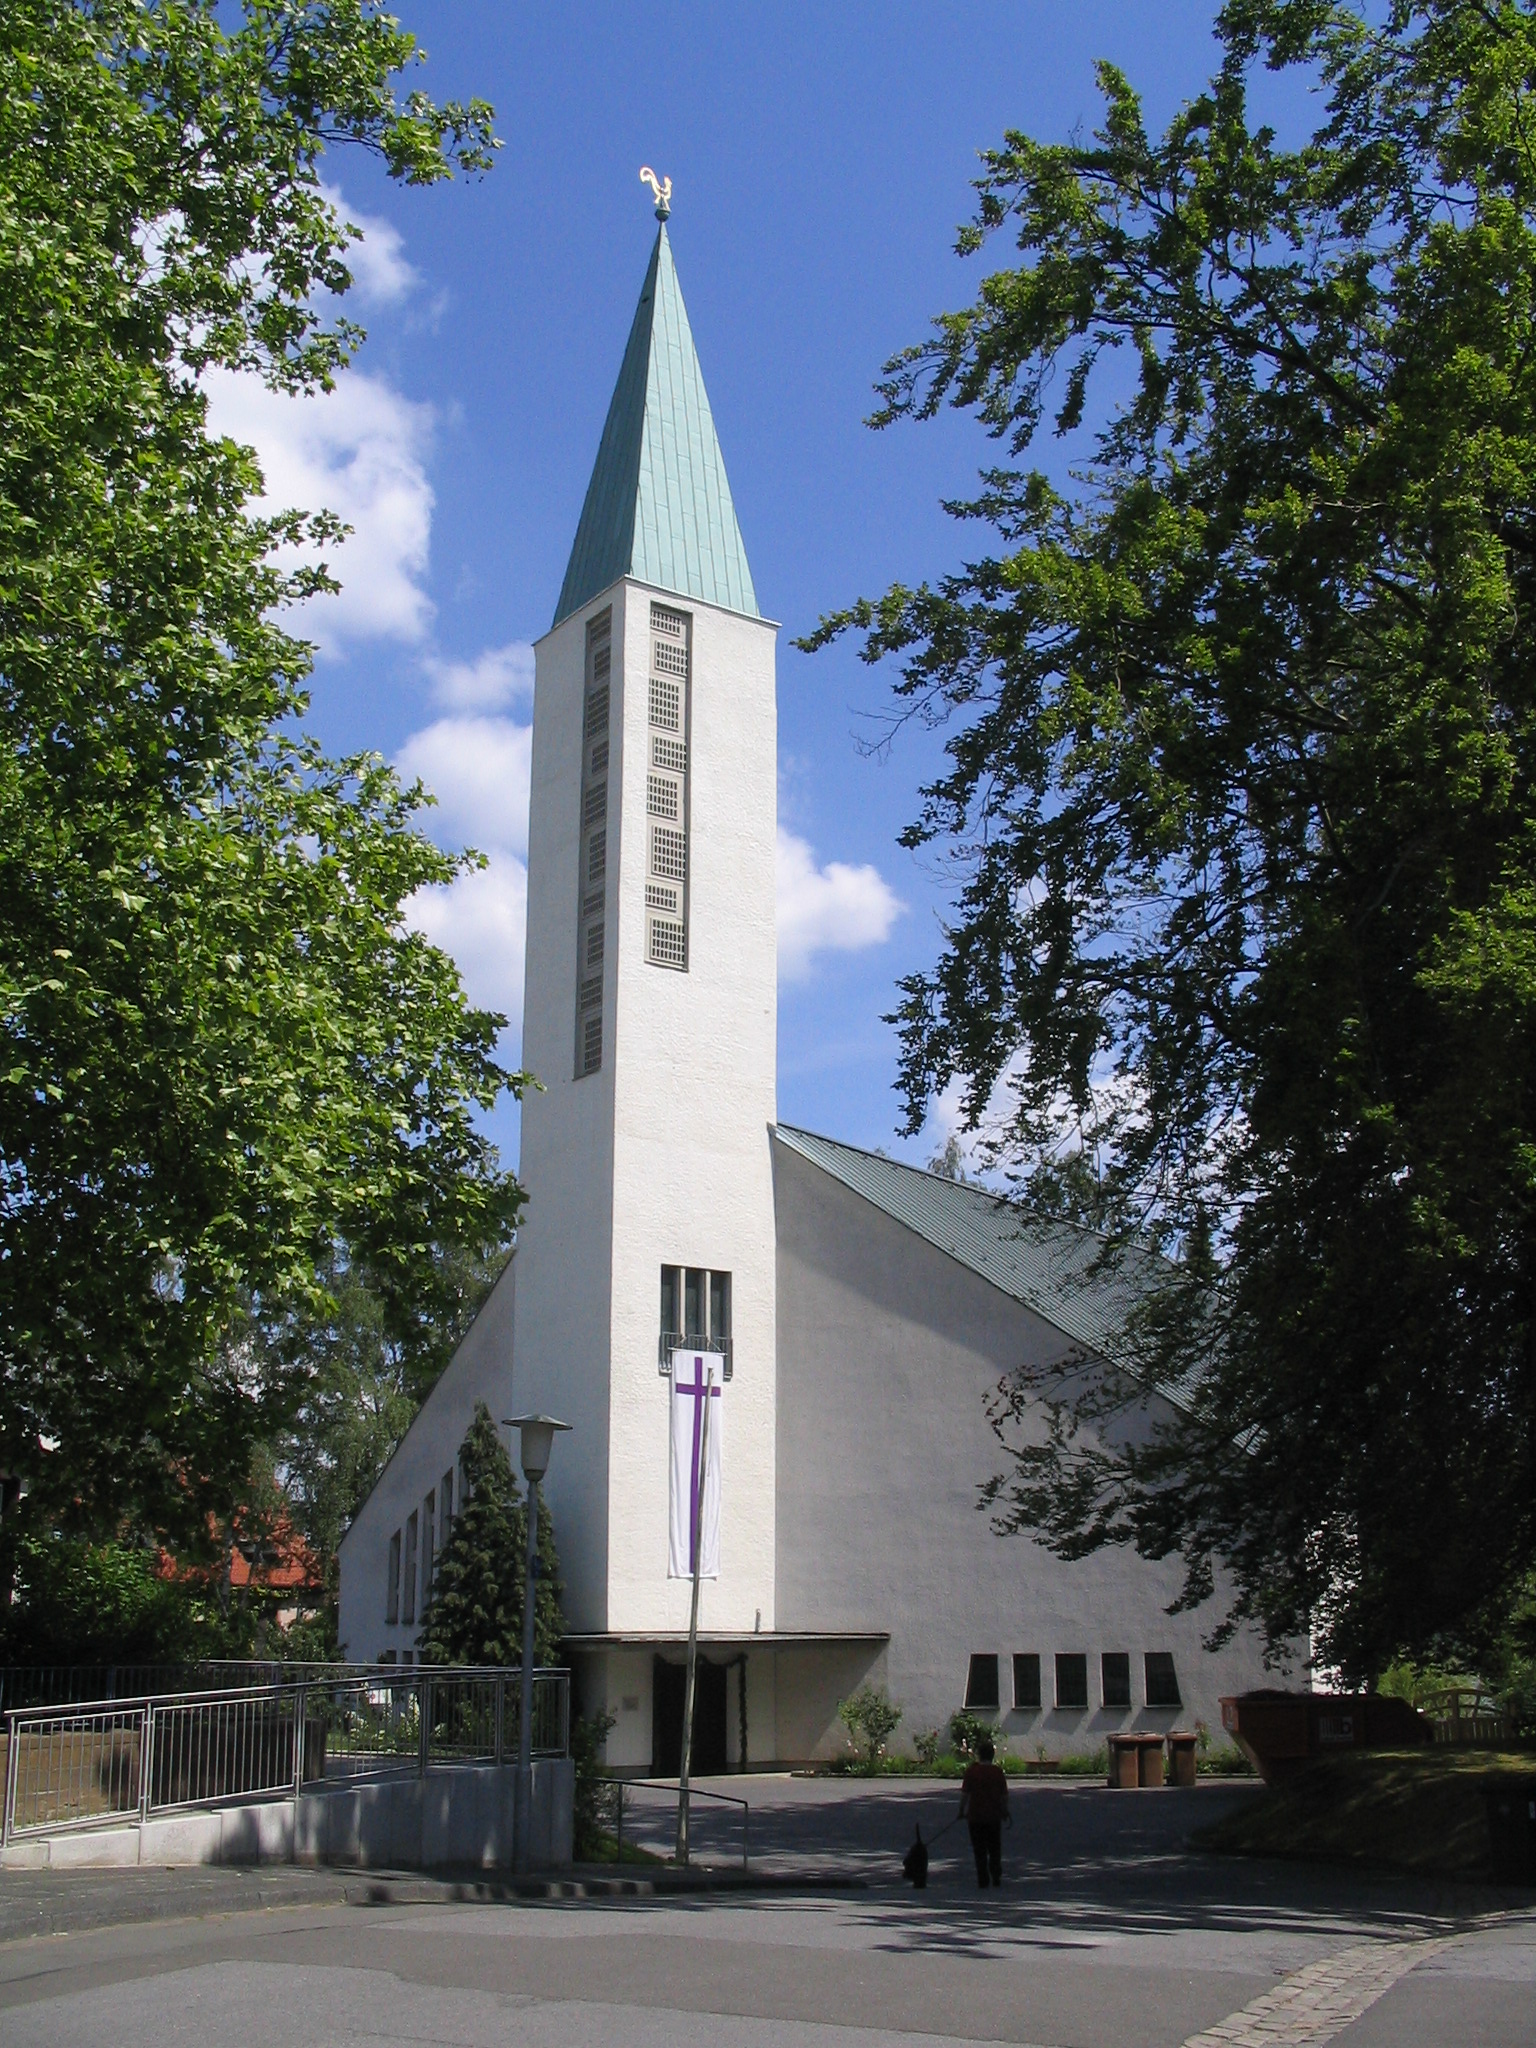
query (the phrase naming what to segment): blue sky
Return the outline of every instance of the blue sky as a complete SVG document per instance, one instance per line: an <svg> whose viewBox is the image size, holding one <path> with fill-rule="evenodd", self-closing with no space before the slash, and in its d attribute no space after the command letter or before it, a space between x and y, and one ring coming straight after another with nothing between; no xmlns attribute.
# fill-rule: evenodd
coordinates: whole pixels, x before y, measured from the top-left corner
<svg viewBox="0 0 1536 2048"><path fill-rule="evenodd" d="M333 397L294 405L227 378L213 387L215 424L258 445L274 499L332 505L358 529L334 563L346 587L300 627L320 639L310 724L332 749L377 748L438 790L432 831L486 849L492 869L449 901L422 906L422 922L455 951L476 996L519 1011L531 640L547 630L655 228L639 165L673 177L672 242L762 608L783 623L779 663L781 865L789 946L780 998L779 1103L782 1118L923 1161L943 1143L944 1110L917 1141L896 1140L894 983L936 954L946 877L896 844L940 755L935 735L904 731L880 757L864 749L891 704L888 679L858 663L851 643L808 658L790 644L824 612L894 581L936 576L982 544L940 510L996 452L966 416L875 434L863 425L879 365L941 310L970 302L985 262L953 255L955 228L970 215L977 153L1013 126L1050 140L1096 124L1095 58L1126 70L1159 126L1214 67L1209 5L1159 4L506 6L483 0L400 0L396 11L429 53L419 81L439 97L479 94L493 102L505 146L490 178L417 192L394 188L365 157L337 151L325 173L368 234L354 264L368 344ZM508 1158L516 1159L515 1111L494 1120Z"/></svg>

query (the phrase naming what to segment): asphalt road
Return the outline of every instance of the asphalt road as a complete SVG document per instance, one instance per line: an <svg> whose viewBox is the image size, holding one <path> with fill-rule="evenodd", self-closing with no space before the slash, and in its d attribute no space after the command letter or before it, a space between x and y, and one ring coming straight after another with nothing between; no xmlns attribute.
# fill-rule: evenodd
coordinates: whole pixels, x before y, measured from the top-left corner
<svg viewBox="0 0 1536 2048"><path fill-rule="evenodd" d="M982 1894L946 1836L926 1894L901 1887L894 1863L919 1816L936 1825L953 1809L953 1789L764 1779L718 1783L751 1796L755 1864L859 1873L868 1888L839 1894L358 1908L289 1890L276 1907L209 1914L187 1883L190 1917L0 1943L0 2041L10 2048L150 2048L397 2043L510 2044L510 2048L694 2048L879 2048L879 2043L996 2040L1053 2048L1233 2048L1341 2041L1353 2048L1529 2048L1536 2039L1536 1902L1306 1867L1209 1858L1187 1850L1187 1833L1244 1789L1130 1795L1090 1787L1030 1786L1018 1792L1003 1892ZM730 1852L725 1819L704 1852L721 1860Z"/></svg>

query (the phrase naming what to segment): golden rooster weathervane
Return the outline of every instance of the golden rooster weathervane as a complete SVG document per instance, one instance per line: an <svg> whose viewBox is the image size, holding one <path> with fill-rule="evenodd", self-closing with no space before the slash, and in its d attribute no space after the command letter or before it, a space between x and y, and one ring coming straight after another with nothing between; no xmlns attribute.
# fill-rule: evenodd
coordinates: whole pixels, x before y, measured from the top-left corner
<svg viewBox="0 0 1536 2048"><path fill-rule="evenodd" d="M665 222L669 215L672 190L671 176L659 181L653 170L647 166L641 168L639 174L640 181L650 186L656 202L655 211L659 221Z"/></svg>

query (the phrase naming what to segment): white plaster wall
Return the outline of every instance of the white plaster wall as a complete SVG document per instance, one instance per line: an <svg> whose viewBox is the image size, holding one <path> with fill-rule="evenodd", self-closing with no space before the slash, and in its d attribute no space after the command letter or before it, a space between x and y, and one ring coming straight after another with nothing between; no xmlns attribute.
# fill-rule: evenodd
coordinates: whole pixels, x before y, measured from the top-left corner
<svg viewBox="0 0 1536 2048"><path fill-rule="evenodd" d="M775 1760L786 1765L822 1760L847 1752L850 1743L837 1713L838 1703L865 1684L888 1685L885 1648L865 1645L808 1646L778 1649L775 1658ZM892 1688L892 1698L902 1697Z"/></svg>
<svg viewBox="0 0 1536 2048"><path fill-rule="evenodd" d="M648 1649L613 1649L593 1661L600 1676L592 1688L592 1695L602 1699L614 1723L606 1738L605 1761L610 1768L628 1771L649 1770L652 1756L653 1652Z"/></svg>
<svg viewBox="0 0 1536 2048"><path fill-rule="evenodd" d="M519 1282L512 1397L516 1409L549 1411L572 1424L572 1434L557 1439L545 1488L561 1557L567 1621L574 1630L597 1631L608 1627L608 1383L611 1269L616 941L624 745L624 626L622 585L559 625L537 644L529 830L529 871L523 1065L541 1084L523 1098L519 1175L529 1197L518 1239ZM575 1079L582 722L584 709L586 623L613 604L603 1067L595 1074Z"/></svg>
<svg viewBox="0 0 1536 2048"><path fill-rule="evenodd" d="M608 1629L685 1630L691 1593L687 1581L668 1581L668 1381L658 1372L659 1276L663 1262L729 1270L733 1276L734 1378L725 1391L721 1577L702 1588L700 1622L710 1632L774 1627L775 1409L775 1280L770 1126L775 1118L776 994L775 856L776 766L775 627L628 581L623 589L623 787L617 847L618 935L609 955L617 974L614 1059L612 1375L608 1486ZM645 958L646 768L649 608L653 595L691 614L689 971L652 967Z"/></svg>
<svg viewBox="0 0 1536 2048"><path fill-rule="evenodd" d="M1058 1331L785 1146L776 1146L779 1372L778 1619L784 1629L889 1631L886 1682L904 1713L898 1747L924 1728L941 1727L962 1704L970 1652L999 1655L1005 1739L1027 1754L1040 1742L1049 1756L1094 1748L1113 1729L1220 1726L1218 1698L1268 1681L1256 1641L1245 1633L1217 1654L1201 1646L1219 1608L1172 1616L1165 1611L1181 1583L1177 1563L1153 1564L1119 1548L1066 1564L1026 1536L997 1537L976 1491L1004 1462L984 1412L987 1394L1016 1363L1065 1355L1071 1348ZM827 1688L779 1656L779 1755L826 1753ZM1052 1710L1053 1658L1058 1651L1088 1654L1090 1709L1079 1714ZM1156 1712L1143 1706L1143 1653L1172 1651L1184 1704ZM1045 1705L1037 1715L1010 1712L1012 1652L1039 1653ZM1105 1650L1131 1654L1132 1709L1102 1708L1098 1659Z"/></svg>
<svg viewBox="0 0 1536 2048"><path fill-rule="evenodd" d="M456 1462L478 1398L484 1400L497 1420L512 1412L509 1406L514 1315L519 1260L514 1258L504 1270L483 1307L343 1538L339 1548L339 1636L344 1658L371 1663L390 1650L398 1660L413 1649L423 1620L419 1589L415 1622L386 1623L389 1542L396 1529L402 1532L409 1514L422 1508L428 1490L439 1495L444 1471L455 1471L455 1512L460 1504L461 1484ZM435 1517L435 1547L440 1551L442 1539L440 1499Z"/></svg>

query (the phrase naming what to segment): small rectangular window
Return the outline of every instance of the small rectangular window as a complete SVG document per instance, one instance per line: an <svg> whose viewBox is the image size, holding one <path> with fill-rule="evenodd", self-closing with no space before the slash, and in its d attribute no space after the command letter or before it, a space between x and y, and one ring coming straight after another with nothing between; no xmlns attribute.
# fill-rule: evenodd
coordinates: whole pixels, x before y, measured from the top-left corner
<svg viewBox="0 0 1536 2048"><path fill-rule="evenodd" d="M675 638L681 638L684 632L686 622L685 615L664 606L653 603L651 607L651 625L653 631L666 633Z"/></svg>
<svg viewBox="0 0 1536 2048"><path fill-rule="evenodd" d="M686 679L688 671L688 660L686 648L665 641L655 641L654 646L654 667L658 674Z"/></svg>
<svg viewBox="0 0 1536 2048"><path fill-rule="evenodd" d="M583 798L583 827L587 828L606 819L607 797L606 783L588 787Z"/></svg>
<svg viewBox="0 0 1536 2048"><path fill-rule="evenodd" d="M706 1349L721 1354L721 1379L728 1382L733 1377L732 1320L732 1277L729 1272L667 1265L660 1268L660 1333L657 1363L662 1374L670 1372L673 1349Z"/></svg>
<svg viewBox="0 0 1536 2048"><path fill-rule="evenodd" d="M650 774L647 780L647 811L649 816L675 820L679 817L680 785L668 776Z"/></svg>
<svg viewBox="0 0 1536 2048"><path fill-rule="evenodd" d="M396 1651L392 1648L382 1650L379 1654L377 1661L380 1666L394 1666L396 1662Z"/></svg>
<svg viewBox="0 0 1536 2048"><path fill-rule="evenodd" d="M1176 1708L1182 1704L1173 1655L1167 1652L1148 1652L1145 1656L1145 1680L1146 1702L1147 1707Z"/></svg>
<svg viewBox="0 0 1536 2048"><path fill-rule="evenodd" d="M1057 1653L1055 1657L1055 1704L1058 1709L1086 1709L1088 1703L1087 1655L1078 1653Z"/></svg>
<svg viewBox="0 0 1536 2048"><path fill-rule="evenodd" d="M701 1345L706 1335L707 1289L707 1273L700 1269L687 1269L684 1288L684 1333L688 1345Z"/></svg>
<svg viewBox="0 0 1536 2048"><path fill-rule="evenodd" d="M440 1545L445 1548L451 1535L454 1501L454 1473L452 1468L444 1473L439 1487L440 1514Z"/></svg>
<svg viewBox="0 0 1536 2048"><path fill-rule="evenodd" d="M605 929L601 922L595 922L587 928L586 939L586 964L589 969L600 967L603 961Z"/></svg>
<svg viewBox="0 0 1536 2048"><path fill-rule="evenodd" d="M1102 1702L1105 1708L1127 1708L1131 1705L1130 1662L1128 1653L1104 1652L1101 1658L1101 1677Z"/></svg>
<svg viewBox="0 0 1536 2048"><path fill-rule="evenodd" d="M687 967L686 929L681 923L653 916L649 921L648 957L652 963L683 970Z"/></svg>
<svg viewBox="0 0 1536 2048"><path fill-rule="evenodd" d="M685 881L687 873L686 837L683 832L657 825L651 828L651 857L650 866L652 874L665 880Z"/></svg>
<svg viewBox="0 0 1536 2048"><path fill-rule="evenodd" d="M731 1334L731 1277L730 1273L711 1271L709 1281L709 1338L712 1344L723 1345L729 1341Z"/></svg>
<svg viewBox="0 0 1536 2048"><path fill-rule="evenodd" d="M386 1622L392 1625L397 1623L399 1618L399 1594L402 1536L398 1529L389 1539L388 1550L386 1601Z"/></svg>
<svg viewBox="0 0 1536 2048"><path fill-rule="evenodd" d="M985 1712L997 1711L1000 1703L999 1684L999 1659L995 1653L972 1653L969 1659L964 1706L968 1711Z"/></svg>
<svg viewBox="0 0 1536 2048"><path fill-rule="evenodd" d="M678 910L678 893L675 888L652 883L647 883L645 897L647 909L663 911L675 915Z"/></svg>
<svg viewBox="0 0 1536 2048"><path fill-rule="evenodd" d="M1012 1658L1013 1676L1013 1705L1016 1710L1029 1711L1039 1710L1041 1703L1041 1676L1039 1655L1034 1653L1015 1653Z"/></svg>
<svg viewBox="0 0 1536 2048"><path fill-rule="evenodd" d="M596 738L608 731L610 714L610 688L605 684L590 691L586 701L584 721L584 737L589 740ZM603 772L606 773L606 756L603 762Z"/></svg>
<svg viewBox="0 0 1536 2048"><path fill-rule="evenodd" d="M435 1562L434 1542L436 1498L434 1492L429 1491L425 1498L422 1511L422 1532L421 1593L423 1612L427 1609L431 1601Z"/></svg>
<svg viewBox="0 0 1536 2048"><path fill-rule="evenodd" d="M681 692L678 684L653 678L649 681L649 721L652 726L671 732L680 730Z"/></svg>
<svg viewBox="0 0 1536 2048"><path fill-rule="evenodd" d="M602 1063L602 1015L600 1010L583 1018L583 1074L590 1074L600 1070Z"/></svg>
<svg viewBox="0 0 1536 2048"><path fill-rule="evenodd" d="M652 735L652 767L674 774L686 773L687 761L687 749L685 743Z"/></svg>
<svg viewBox="0 0 1536 2048"><path fill-rule="evenodd" d="M661 1268L660 1329L663 1344L662 1363L664 1369L668 1363L667 1352L681 1343L682 1327L682 1271L679 1267L665 1265Z"/></svg>
<svg viewBox="0 0 1536 2048"><path fill-rule="evenodd" d="M592 833L588 844L587 883L590 887L603 880L606 872L606 830L597 830Z"/></svg>
<svg viewBox="0 0 1536 2048"><path fill-rule="evenodd" d="M604 738L593 745L589 767L590 776L595 780L606 778L609 761L609 742Z"/></svg>
<svg viewBox="0 0 1536 2048"><path fill-rule="evenodd" d="M402 1621L407 1625L414 1624L416 1617L416 1590L418 1551L418 1514L413 1511L406 1522L403 1567L402 1600Z"/></svg>

